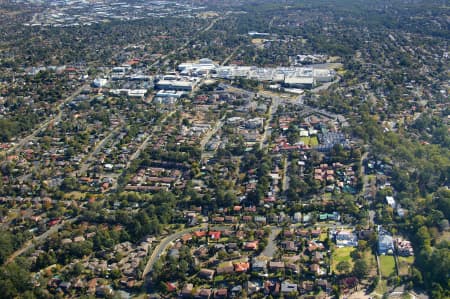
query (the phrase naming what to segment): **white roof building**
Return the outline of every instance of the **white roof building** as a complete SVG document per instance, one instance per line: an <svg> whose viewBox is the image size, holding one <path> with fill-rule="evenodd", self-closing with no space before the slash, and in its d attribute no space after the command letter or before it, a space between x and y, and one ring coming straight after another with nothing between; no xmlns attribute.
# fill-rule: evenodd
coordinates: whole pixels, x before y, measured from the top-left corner
<svg viewBox="0 0 450 299"><path fill-rule="evenodd" d="M178 70L182 72L183 73L189 73L204 74L216 69L218 67L212 60L207 58L202 58L204 59L200 59L198 63L183 63L177 66Z"/></svg>
<svg viewBox="0 0 450 299"><path fill-rule="evenodd" d="M145 89L135 89L131 90L128 90L128 95L129 97L133 97L144 98L146 93L147 93L147 90Z"/></svg>
<svg viewBox="0 0 450 299"><path fill-rule="evenodd" d="M397 207L396 206L396 203L394 199L394 197L390 196L386 196L386 200L389 205L393 208Z"/></svg>
<svg viewBox="0 0 450 299"><path fill-rule="evenodd" d="M96 78L93 82L93 86L96 87L100 88L105 86L108 82L108 80L104 78Z"/></svg>
<svg viewBox="0 0 450 299"><path fill-rule="evenodd" d="M291 87L311 87L315 85L315 79L312 77L288 77L284 79L284 84Z"/></svg>
<svg viewBox="0 0 450 299"><path fill-rule="evenodd" d="M195 88L196 82L197 81L177 80L166 80L164 79L157 82L156 86L158 89L169 90L176 90L191 91Z"/></svg>
<svg viewBox="0 0 450 299"><path fill-rule="evenodd" d="M184 96L185 92L172 90L161 90L157 92L156 97L165 98L171 98L169 97L176 98L180 98L183 94Z"/></svg>

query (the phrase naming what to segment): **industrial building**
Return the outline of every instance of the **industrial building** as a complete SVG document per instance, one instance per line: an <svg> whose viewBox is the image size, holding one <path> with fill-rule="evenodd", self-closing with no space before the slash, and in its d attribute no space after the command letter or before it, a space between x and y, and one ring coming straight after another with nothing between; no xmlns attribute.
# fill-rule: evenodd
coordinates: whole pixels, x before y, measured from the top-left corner
<svg viewBox="0 0 450 299"><path fill-rule="evenodd" d="M177 69L180 71L180 74L185 75L205 75L217 69L218 65L214 63L211 59L205 58L201 59L200 59L198 63L183 63L179 65Z"/></svg>
<svg viewBox="0 0 450 299"><path fill-rule="evenodd" d="M197 81L195 80L168 80L162 79L156 83L156 88L161 90L165 90L186 91L190 91L194 90L195 86L197 85Z"/></svg>
<svg viewBox="0 0 450 299"><path fill-rule="evenodd" d="M287 77L289 78L285 78L283 83L286 87L297 88L310 89L314 87L316 82L314 78L312 77Z"/></svg>

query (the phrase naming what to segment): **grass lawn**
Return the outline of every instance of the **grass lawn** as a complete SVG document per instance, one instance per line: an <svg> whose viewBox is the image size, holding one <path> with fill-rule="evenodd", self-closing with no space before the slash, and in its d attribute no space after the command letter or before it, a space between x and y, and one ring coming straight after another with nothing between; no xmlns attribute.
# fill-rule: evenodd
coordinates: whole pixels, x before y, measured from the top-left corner
<svg viewBox="0 0 450 299"><path fill-rule="evenodd" d="M219 268L227 267L233 264L229 262L231 261L228 261L224 262L218 263L220 264L216 267Z"/></svg>
<svg viewBox="0 0 450 299"><path fill-rule="evenodd" d="M345 261L349 262L352 267L353 267L353 262L351 257L350 254L354 249L353 247L344 247L340 248L336 248L333 253L332 256L332 271L338 272L336 269L336 267L340 262Z"/></svg>
<svg viewBox="0 0 450 299"><path fill-rule="evenodd" d="M388 277L392 274L395 273L395 261L393 256L385 255L381 255L380 257L379 255L380 263L381 273L383 277Z"/></svg>
<svg viewBox="0 0 450 299"><path fill-rule="evenodd" d="M414 258L413 256L407 257L403 257L399 256L398 258L399 268L399 275L401 276L405 276L409 274L409 270L410 266L414 263Z"/></svg>
<svg viewBox="0 0 450 299"><path fill-rule="evenodd" d="M332 196L332 194L327 192L322 195L322 200L328 201L331 200Z"/></svg>
<svg viewBox="0 0 450 299"><path fill-rule="evenodd" d="M84 197L85 194L81 192L75 191L71 191L73 192L66 193L64 196L64 198L68 199L72 198L76 200L79 200Z"/></svg>
<svg viewBox="0 0 450 299"><path fill-rule="evenodd" d="M449 241L450 243L450 232L443 232L443 233L439 239L438 238L438 242L447 241Z"/></svg>
<svg viewBox="0 0 450 299"><path fill-rule="evenodd" d="M322 243L323 242L327 239L328 235L326 232L324 232L320 234L319 239Z"/></svg>
<svg viewBox="0 0 450 299"><path fill-rule="evenodd" d="M368 177L368 182L374 181L375 183L376 179L376 175L370 174L372 175L366 175L367 179Z"/></svg>
<svg viewBox="0 0 450 299"><path fill-rule="evenodd" d="M310 146L311 147L317 146L318 144L318 140L316 136L312 136L314 137L301 137L300 140L302 142L306 145Z"/></svg>
<svg viewBox="0 0 450 299"><path fill-rule="evenodd" d="M363 255L363 258L366 262L369 267L369 275L370 277L374 277L378 275L377 272L377 268L376 259L375 257L370 250L366 250Z"/></svg>

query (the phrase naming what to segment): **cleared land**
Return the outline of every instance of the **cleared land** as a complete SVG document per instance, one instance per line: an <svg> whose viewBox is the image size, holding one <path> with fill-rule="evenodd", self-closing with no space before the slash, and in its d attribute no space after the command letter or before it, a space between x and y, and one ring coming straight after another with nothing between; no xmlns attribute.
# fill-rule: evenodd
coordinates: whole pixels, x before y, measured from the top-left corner
<svg viewBox="0 0 450 299"><path fill-rule="evenodd" d="M395 273L395 261L393 256L385 255L379 256L380 262L381 273L383 277L388 277L393 274Z"/></svg>
<svg viewBox="0 0 450 299"><path fill-rule="evenodd" d="M377 276L377 268L376 259L370 249L368 250L366 250L363 254L363 258L366 262L369 267L369 275L370 277L374 277Z"/></svg>
<svg viewBox="0 0 450 299"><path fill-rule="evenodd" d="M313 136L315 137L301 137L300 140L302 142L306 145L310 146L311 147L317 146L319 143L317 137Z"/></svg>
<svg viewBox="0 0 450 299"><path fill-rule="evenodd" d="M351 257L350 254L354 249L353 247L344 247L340 248L336 248L333 253L332 258L332 271L338 272L340 271L337 271L336 267L340 262L345 261L347 261L353 268L353 262Z"/></svg>
<svg viewBox="0 0 450 299"><path fill-rule="evenodd" d="M414 263L414 258L413 256L407 257L402 257L400 256L398 257L399 275L404 276L408 275L409 273L410 266Z"/></svg>

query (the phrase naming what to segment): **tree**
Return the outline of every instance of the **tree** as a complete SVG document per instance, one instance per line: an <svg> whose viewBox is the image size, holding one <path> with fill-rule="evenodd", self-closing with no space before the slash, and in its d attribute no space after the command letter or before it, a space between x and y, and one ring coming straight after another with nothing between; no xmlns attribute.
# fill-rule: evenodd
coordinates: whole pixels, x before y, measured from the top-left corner
<svg viewBox="0 0 450 299"><path fill-rule="evenodd" d="M60 188L64 191L70 191L75 190L77 189L79 185L76 179L77 178L71 177L65 177L63 181Z"/></svg>
<svg viewBox="0 0 450 299"><path fill-rule="evenodd" d="M422 285L423 281L422 273L415 267L412 267L411 272L411 278L415 285Z"/></svg>
<svg viewBox="0 0 450 299"><path fill-rule="evenodd" d="M15 298L17 295L17 291L11 280L2 278L0 280L0 288L2 291L2 298Z"/></svg>
<svg viewBox="0 0 450 299"><path fill-rule="evenodd" d="M421 227L420 227L416 234L416 236L417 242L420 247L421 248L425 247L429 247L431 243L431 237L427 228L428 227L423 226Z"/></svg>
<svg viewBox="0 0 450 299"><path fill-rule="evenodd" d="M0 270L0 285L3 292L6 292L7 296L3 298L13 298L16 297L17 293L22 293L28 290L31 290L32 286L29 278L29 274L27 270L20 266L15 263L11 263ZM2 293L0 296L6 295ZM8 296L8 295L12 295L11 297Z"/></svg>
<svg viewBox="0 0 450 299"><path fill-rule="evenodd" d="M337 264L336 269L341 273L342 273L346 274L350 272L351 266L349 262L347 261L342 261Z"/></svg>
<svg viewBox="0 0 450 299"><path fill-rule="evenodd" d="M369 272L369 268L366 261L363 259L359 259L355 261L353 269L353 275L360 279L364 278L368 273Z"/></svg>
<svg viewBox="0 0 450 299"><path fill-rule="evenodd" d="M444 214L447 219L450 218L450 190L449 190L442 188L436 192L436 196L435 199L434 199L438 209Z"/></svg>
<svg viewBox="0 0 450 299"><path fill-rule="evenodd" d="M120 278L121 277L121 273L119 269L114 269L110 272L111 278L116 279Z"/></svg>
<svg viewBox="0 0 450 299"><path fill-rule="evenodd" d="M0 264L3 264L6 260L9 255L13 252L14 248L13 237L10 233L5 231L1 231L0 234Z"/></svg>

